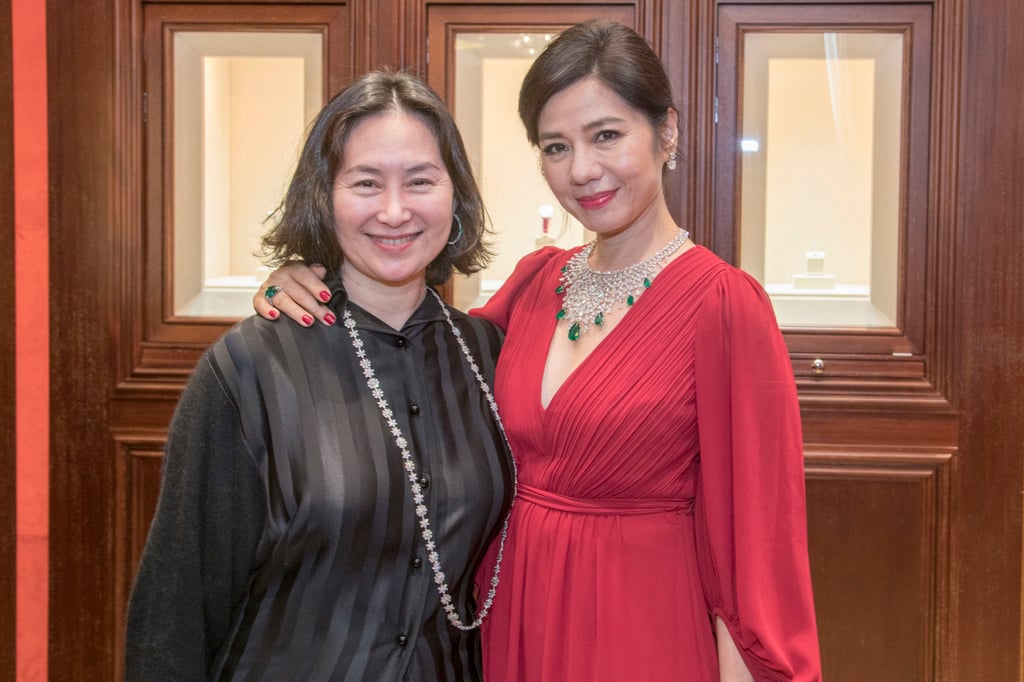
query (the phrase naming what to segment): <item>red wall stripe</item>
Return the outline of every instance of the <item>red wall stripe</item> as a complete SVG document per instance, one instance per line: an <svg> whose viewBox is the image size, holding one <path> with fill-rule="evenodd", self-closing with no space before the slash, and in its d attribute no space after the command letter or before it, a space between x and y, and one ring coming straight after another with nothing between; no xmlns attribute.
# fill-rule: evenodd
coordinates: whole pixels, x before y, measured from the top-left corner
<svg viewBox="0 0 1024 682"><path fill-rule="evenodd" d="M45 3L38 0L12 0L12 35L15 244L16 444L17 530L16 553L16 665L19 682L46 681L47 673L49 494L49 351L48 172Z"/></svg>

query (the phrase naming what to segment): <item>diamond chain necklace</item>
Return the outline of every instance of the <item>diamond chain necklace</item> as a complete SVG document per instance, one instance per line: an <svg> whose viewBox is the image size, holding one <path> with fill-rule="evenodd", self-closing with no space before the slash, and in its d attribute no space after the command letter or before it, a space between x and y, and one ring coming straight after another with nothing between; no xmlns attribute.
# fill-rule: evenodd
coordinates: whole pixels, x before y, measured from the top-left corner
<svg viewBox="0 0 1024 682"><path fill-rule="evenodd" d="M563 266L559 284L555 291L557 295L564 294L563 305L555 316L559 320L566 319L569 323L568 339L575 341L593 325L599 327L604 324L606 316L624 305L632 306L639 295L652 285L654 277L662 268L666 259L680 248L688 237L688 231L680 229L673 240L652 256L640 262L615 271L594 271L589 265L588 260L596 245L596 240L589 243Z"/></svg>
<svg viewBox="0 0 1024 682"><path fill-rule="evenodd" d="M517 493L517 468L494 397L467 345L440 297L434 290L427 288L438 302L449 326L490 407L508 450L512 468L513 486L512 499L501 530L498 550L488 593L478 614L468 626L463 623L457 612L441 565L440 558L430 525L422 488L418 480L417 470L406 440L386 399L357 331L355 322L346 306L343 312L344 325L347 329L371 393L399 448L408 477L420 528L439 595L448 620L456 629L467 631L479 627L491 608L499 581L499 575L511 512Z"/></svg>

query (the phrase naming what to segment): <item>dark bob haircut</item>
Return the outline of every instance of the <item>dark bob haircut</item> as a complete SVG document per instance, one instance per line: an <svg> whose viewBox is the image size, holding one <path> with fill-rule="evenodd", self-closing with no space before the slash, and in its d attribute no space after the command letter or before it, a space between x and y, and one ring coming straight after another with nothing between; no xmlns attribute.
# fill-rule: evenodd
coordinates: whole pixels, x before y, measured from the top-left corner
<svg viewBox="0 0 1024 682"><path fill-rule="evenodd" d="M337 272L344 258L337 236L332 206L332 189L335 178L343 162L345 146L353 128L364 119L391 112L404 112L417 116L434 133L444 165L453 183L455 209L464 231L454 245L447 245L427 267L427 284L438 285L448 279L454 269L466 275L479 271L490 262L491 253L484 239L487 217L461 137L452 116L443 102L423 81L409 74L382 70L368 73L342 90L325 105L312 124L284 199L275 214L277 222L261 241L268 264L276 266L293 259L322 264L331 272Z"/></svg>
<svg viewBox="0 0 1024 682"><path fill-rule="evenodd" d="M660 60L645 40L633 30L616 22L593 19L572 26L560 34L545 48L528 71L520 90L518 110L531 144L539 146L538 122L541 110L552 96L583 79L593 77L613 91L628 104L645 115L653 128L657 129L665 122L668 110L674 107L669 79Z"/></svg>

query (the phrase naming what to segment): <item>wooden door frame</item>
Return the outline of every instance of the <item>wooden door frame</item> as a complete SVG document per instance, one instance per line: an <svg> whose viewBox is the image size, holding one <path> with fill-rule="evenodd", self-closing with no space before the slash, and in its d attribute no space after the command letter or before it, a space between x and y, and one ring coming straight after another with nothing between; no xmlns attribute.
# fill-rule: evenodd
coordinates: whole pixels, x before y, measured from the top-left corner
<svg viewBox="0 0 1024 682"><path fill-rule="evenodd" d="M1024 184L1024 122L1019 117L1024 104L1024 85L1013 74L1024 73L1024 46L1007 32L1008 27L1024 25L1024 4L1010 0L950 0L944 4L954 14L956 35L941 35L937 51L962 44L962 56L953 79L957 92L936 93L937 106L949 106L951 100L959 102L960 127L945 143L952 147L950 164L958 171L935 188L955 235L946 273L954 280L953 328L940 330L952 343L941 372L951 378L944 390L961 415L960 458L954 467L952 552L954 558L951 579L955 618L947 635L952 657L948 679L1020 680L1022 675L1022 482L1024 478L1024 401L1021 397L1024 376L1024 200L1020 189Z"/></svg>
<svg viewBox="0 0 1024 682"><path fill-rule="evenodd" d="M115 2L68 3L48 0L46 10L47 27L49 176L50 188L50 304L61 324L51 336L50 598L48 636L49 674L54 678L113 679L110 661L113 643L109 641L114 605L107 604L111 595L113 538L108 537L113 504L109 492L115 490L106 428L109 418L108 397L113 389L112 334L116 333L113 294L113 230L125 200L116 188L119 176L113 151L126 142L115 135L121 112L115 109L120 79L131 65L118 59L116 46L125 44L124 35L131 35L132 13L120 14Z"/></svg>

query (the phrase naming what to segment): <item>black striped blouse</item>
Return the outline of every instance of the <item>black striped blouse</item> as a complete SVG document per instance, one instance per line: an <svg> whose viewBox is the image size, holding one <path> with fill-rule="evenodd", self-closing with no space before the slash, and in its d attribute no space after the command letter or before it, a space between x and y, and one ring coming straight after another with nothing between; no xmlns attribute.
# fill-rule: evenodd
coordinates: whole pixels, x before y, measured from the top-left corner
<svg viewBox="0 0 1024 682"><path fill-rule="evenodd" d="M480 678L479 636L450 627L441 608L399 451L368 388L346 329L341 325L304 329L289 321L271 322L253 317L234 327L205 354L178 405L167 444L160 498L129 604L126 671L127 680L459 680ZM399 332L349 302L366 350L416 461L443 567L464 623L472 618L473 572L502 521L512 481L508 455L487 403L435 299L430 295ZM489 323L449 309L486 378L491 382L502 334ZM331 306L339 320L347 298L336 280Z"/></svg>

